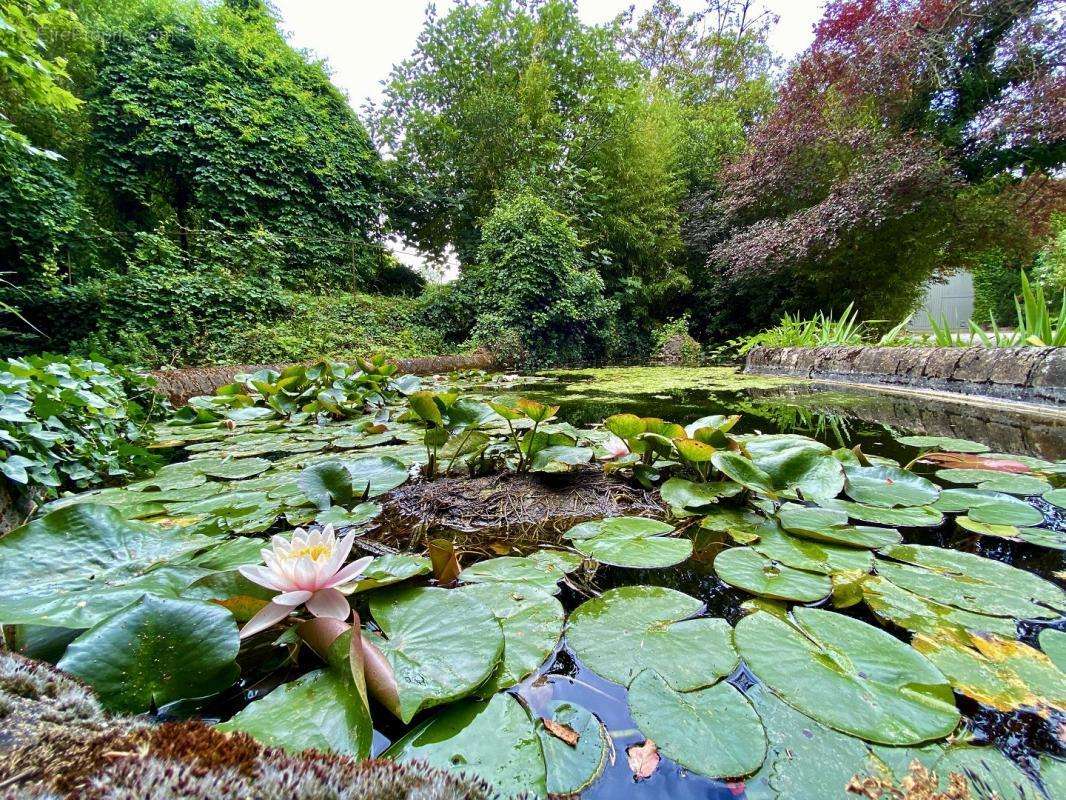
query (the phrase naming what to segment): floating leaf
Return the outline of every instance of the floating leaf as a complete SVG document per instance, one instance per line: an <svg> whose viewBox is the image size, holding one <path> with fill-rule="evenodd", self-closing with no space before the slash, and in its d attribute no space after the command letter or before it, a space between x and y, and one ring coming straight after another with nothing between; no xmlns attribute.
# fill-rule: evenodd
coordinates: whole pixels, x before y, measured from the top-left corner
<svg viewBox="0 0 1066 800"><path fill-rule="evenodd" d="M353 489L352 477L341 461L323 461L310 466L301 471L297 480L297 484L305 497L319 509L324 511L334 504L347 507L352 504L356 496Z"/></svg>
<svg viewBox="0 0 1066 800"><path fill-rule="evenodd" d="M616 517L582 523L570 529L563 537L573 541L574 547L581 553L602 563L629 568L661 568L680 563L691 556L693 547L691 540L667 537L661 534L673 533L673 527L660 521L641 517Z"/></svg>
<svg viewBox="0 0 1066 800"><path fill-rule="evenodd" d="M921 506L933 503L937 500L940 490L935 484L909 471L897 468L881 466L859 467L845 467L847 482L845 489L848 496L854 501L878 507Z"/></svg>
<svg viewBox="0 0 1066 800"><path fill-rule="evenodd" d="M969 516L960 516L955 519L957 525L964 530L981 535L988 535L1011 539L1019 540L1019 529L1013 525L1005 524L991 524L978 521Z"/></svg>
<svg viewBox="0 0 1066 800"><path fill-rule="evenodd" d="M1054 489L1044 492L1043 499L1060 509L1066 509L1066 488L1062 489Z"/></svg>
<svg viewBox="0 0 1066 800"><path fill-rule="evenodd" d="M609 590L579 606L570 616L566 638L572 649L587 667L603 677L626 686L643 669L654 669L671 685L682 691L708 686L731 672L737 664L737 655L732 643L730 626L722 619L703 618L689 619L704 609L701 602L683 593L661 587L629 586ZM700 658L693 658L692 653L700 653Z"/></svg>
<svg viewBox="0 0 1066 800"><path fill-rule="evenodd" d="M733 482L695 482L679 478L672 478L661 484L660 494L664 502L676 510L687 511L701 511L718 503L720 499L734 496L743 490L742 486Z"/></svg>
<svg viewBox="0 0 1066 800"><path fill-rule="evenodd" d="M582 706L566 701L553 701L547 710L548 716L540 719L537 728L546 764L547 780L547 790L550 796L566 796L579 794L594 783L601 775L607 763L611 750L610 737L603 724L590 712Z"/></svg>
<svg viewBox="0 0 1066 800"><path fill-rule="evenodd" d="M640 744L631 745L626 749L627 763L635 781L639 782L650 778L658 768L661 760L655 741L648 739Z"/></svg>
<svg viewBox="0 0 1066 800"><path fill-rule="evenodd" d="M766 740L762 724L752 706L736 688L724 681L709 687L683 693L675 690L654 670L644 670L632 680L628 695L629 710L640 731L657 745L660 752L691 771L710 777L738 777L752 773L762 764L766 751Z"/></svg>
<svg viewBox="0 0 1066 800"><path fill-rule="evenodd" d="M943 523L943 514L934 508L927 506L892 508L884 508L836 499L820 501L820 505L826 508L843 512L851 519L883 525L907 527L934 527Z"/></svg>
<svg viewBox="0 0 1066 800"><path fill-rule="evenodd" d="M990 479L981 481L978 485L980 489L1024 496L1041 495L1051 490L1051 485L1046 481L1033 476L1004 474L1000 474Z"/></svg>
<svg viewBox="0 0 1066 800"><path fill-rule="evenodd" d="M915 649L923 654L948 677L956 691L1000 711L1011 711L1024 707L1033 707L1046 716L1052 710L1066 710L1066 676L1046 654L1015 640L1001 638L988 634L943 630L915 635L912 643Z"/></svg>
<svg viewBox="0 0 1066 800"><path fill-rule="evenodd" d="M1041 629L1038 639L1040 647L1044 652L1059 669L1066 672L1066 632L1051 628Z"/></svg>
<svg viewBox="0 0 1066 800"><path fill-rule="evenodd" d="M1045 800L1044 794L1040 793L1018 766L1000 750L994 747L976 747L964 745L953 745L945 750L944 755L932 766L936 773L942 777L942 787L951 773L963 775L976 798L992 800L999 798L1006 800ZM1055 798L1060 796L1051 791L1046 797Z"/></svg>
<svg viewBox="0 0 1066 800"><path fill-rule="evenodd" d="M408 477L408 470L402 461L392 456L374 455L343 462L351 476L351 481L357 495L361 496L365 493L369 499L389 491L405 482Z"/></svg>
<svg viewBox="0 0 1066 800"><path fill-rule="evenodd" d="M931 449L957 453L984 453L990 450L988 446L969 440L951 437L935 436L904 436L896 437L896 441L905 445L926 450Z"/></svg>
<svg viewBox="0 0 1066 800"><path fill-rule="evenodd" d="M271 467L272 463L268 460L260 458L203 458L188 463L195 465L196 469L208 476L231 480L238 480L258 475Z"/></svg>
<svg viewBox="0 0 1066 800"><path fill-rule="evenodd" d="M873 555L868 550L838 546L827 543L813 541L787 534L770 522L759 529L758 541L752 544L753 549L794 569L827 574L838 572L870 571L873 567Z"/></svg>
<svg viewBox="0 0 1066 800"><path fill-rule="evenodd" d="M1014 620L970 612L928 599L900 587L881 576L872 576L863 583L864 600L878 618L913 632L933 632L945 627L959 627L970 631L995 633L1007 637L1014 637L1017 632Z"/></svg>
<svg viewBox="0 0 1066 800"><path fill-rule="evenodd" d="M451 705L397 741L383 755L401 762L419 760L437 768L460 774L475 775L489 783L503 796L517 796L527 792L543 797L547 795L546 768L540 742L533 722L521 704L508 693L500 693L483 702L468 701Z"/></svg>
<svg viewBox="0 0 1066 800"><path fill-rule="evenodd" d="M1005 473L999 470L978 467L974 468L959 468L954 467L937 470L936 477L947 482L958 484L977 484L1002 477ZM1026 466L1025 472L1029 471Z"/></svg>
<svg viewBox="0 0 1066 800"><path fill-rule="evenodd" d="M892 545L902 540L900 534L894 529L847 525L847 514L834 509L802 506L787 502L779 511L778 516L781 526L788 532L805 538L837 545L868 548L879 548Z"/></svg>
<svg viewBox="0 0 1066 800"><path fill-rule="evenodd" d="M476 563L464 569L459 576L460 583L501 583L530 585L555 595L559 591L558 582L564 579L567 573L572 572L580 566L582 560L580 556L568 552L552 550L541 550L526 557L505 556Z"/></svg>
<svg viewBox="0 0 1066 800"><path fill-rule="evenodd" d="M557 472L566 471L571 467L589 463L593 459L594 452L592 448L560 445L546 447L537 451L534 456L531 463L531 469L538 472Z"/></svg>
<svg viewBox="0 0 1066 800"><path fill-rule="evenodd" d="M747 548L730 548L719 553L714 561L714 568L719 578L730 585L753 594L774 599L804 602L813 602L826 598L832 590L830 579L824 575L795 569L766 557L752 549Z"/></svg>
<svg viewBox="0 0 1066 800"><path fill-rule="evenodd" d="M1018 530L1018 538L1036 546L1045 547L1061 550L1066 550L1066 533L1040 528L1022 528Z"/></svg>
<svg viewBox="0 0 1066 800"><path fill-rule="evenodd" d="M239 673L235 660L239 649L237 626L231 614L219 606L200 602L147 596L128 608L98 623L72 642L57 666L90 684L106 707L114 711L141 713L180 699L206 696L227 688L235 681Z"/></svg>
<svg viewBox="0 0 1066 800"><path fill-rule="evenodd" d="M381 512L381 506L376 503L361 503L348 510L338 506L333 506L326 510L319 512L313 520L320 525L330 524L339 529L362 526L376 518Z"/></svg>
<svg viewBox="0 0 1066 800"><path fill-rule="evenodd" d="M381 650L392 669L398 686L399 707L395 712L405 724L421 709L454 701L471 693L495 672L503 652L504 639L499 623L484 605L462 592L437 588L394 588L376 593L370 599L370 612L383 634L367 632L364 638Z"/></svg>
<svg viewBox="0 0 1066 800"><path fill-rule="evenodd" d="M812 439L794 434L757 435L748 439L743 443L753 463L770 476L774 488L778 490L798 490L806 500L835 497L844 488L844 474L841 463L833 456L830 448Z"/></svg>
<svg viewBox="0 0 1066 800"><path fill-rule="evenodd" d="M735 453L720 451L714 454L712 461L713 466L725 475L747 489L773 497L775 494L770 476L749 460Z"/></svg>
<svg viewBox="0 0 1066 800"><path fill-rule="evenodd" d="M473 597L491 611L501 626L504 639L503 659L498 671L479 693L484 696L515 685L542 665L555 648L562 634L565 617L563 607L554 596L537 588L516 584L494 583L477 583L461 587L458 591Z"/></svg>
<svg viewBox="0 0 1066 800"><path fill-rule="evenodd" d="M429 574L432 568L429 559L418 555L400 553L376 557L363 572L362 576L353 589L353 594L368 591L401 582L417 576Z"/></svg>
<svg viewBox="0 0 1066 800"><path fill-rule="evenodd" d="M833 612L801 607L792 610L794 625L765 612L757 612L740 620L735 631L735 642L748 668L787 703L830 727L875 742L896 745L915 744L951 734L960 719L948 682L924 657L889 634L863 622Z"/></svg>
<svg viewBox="0 0 1066 800"><path fill-rule="evenodd" d="M1066 607L1066 594L1058 587L1030 573L978 555L931 546L913 545L901 545L884 550L885 557L894 561L878 560L877 571L898 586L928 599L980 614L1027 619L1045 619L1058 617Z"/></svg>
<svg viewBox="0 0 1066 800"><path fill-rule="evenodd" d="M0 540L0 580L5 588L0 598L0 622L7 624L26 623L86 629L147 594L174 597L210 570L186 565L185 560L220 540L211 537L184 533L180 529L168 530L149 524L124 520L113 508L91 504L80 504L60 509L15 530Z"/></svg>

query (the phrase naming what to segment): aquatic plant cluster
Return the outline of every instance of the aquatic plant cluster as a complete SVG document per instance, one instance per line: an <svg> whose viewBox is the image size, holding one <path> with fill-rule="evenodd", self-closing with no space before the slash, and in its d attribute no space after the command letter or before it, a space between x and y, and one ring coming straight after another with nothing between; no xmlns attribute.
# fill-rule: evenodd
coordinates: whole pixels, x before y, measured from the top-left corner
<svg viewBox="0 0 1066 800"><path fill-rule="evenodd" d="M556 407L508 393L508 380L420 381L373 360L356 369L329 363L245 376L155 426L152 448L170 461L141 481L58 497L27 524L0 539L0 618L10 648L50 662L89 685L108 712L203 718L224 732L295 754L308 748L356 758L375 756L475 777L505 796L580 795L622 763L637 782L652 781L671 763L695 780L722 780L753 798L845 797L849 787L892 787L932 771L945 787L966 784L976 797L1055 797L1066 785L1062 733L1066 712L1066 592L1050 580L996 559L934 544L937 532L957 528L979 538L1054 552L1066 549L1066 537L1046 510L1066 507L1066 463L990 452L982 443L926 435L898 438L914 455L908 464L792 434L737 433L740 417L714 414L685 424L621 413L583 429L556 419ZM530 549L491 542L499 556L470 560L429 525L410 531L407 551L394 551L379 542L384 511L398 486L489 474L575 483L602 472L619 486L637 485L661 500L661 514L588 518ZM620 732L599 709L558 691L560 652L615 691L634 729ZM985 745L972 731L978 713L1021 713L1038 732L1023 756ZM745 598L731 618L708 614L707 601L662 584L669 570L692 568L713 576L714 585Z"/></svg>

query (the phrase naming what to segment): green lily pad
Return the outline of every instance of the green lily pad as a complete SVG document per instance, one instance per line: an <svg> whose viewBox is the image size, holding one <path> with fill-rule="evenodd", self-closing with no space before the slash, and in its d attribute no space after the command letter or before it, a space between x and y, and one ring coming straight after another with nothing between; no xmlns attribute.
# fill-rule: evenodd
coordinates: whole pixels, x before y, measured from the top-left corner
<svg viewBox="0 0 1066 800"><path fill-rule="evenodd" d="M368 591L401 582L419 576L428 574L433 570L430 559L422 556L400 553L376 557L364 571L361 578L354 587L352 594Z"/></svg>
<svg viewBox="0 0 1066 800"><path fill-rule="evenodd" d="M932 507L945 512L969 512L968 516L978 522L989 524L1023 526L1038 525L1043 522L1043 516L1041 512L1024 501L1005 493L981 489L955 488L945 490L941 493L941 497Z"/></svg>
<svg viewBox="0 0 1066 800"><path fill-rule="evenodd" d="M319 509L323 511L334 505L350 506L355 498L352 477L341 461L323 461L309 466L300 472L296 482L304 496Z"/></svg>
<svg viewBox="0 0 1066 800"><path fill-rule="evenodd" d="M935 436L903 436L895 438L897 442L924 450L938 450L946 452L967 453L973 454L989 452L990 448L983 444L969 440L951 437Z"/></svg>
<svg viewBox="0 0 1066 800"><path fill-rule="evenodd" d="M566 574L575 570L581 565L582 557L569 552L553 550L541 550L526 557L504 556L476 563L462 570L459 576L460 583L498 583L530 585L556 595L559 590L558 583L565 578Z"/></svg>
<svg viewBox="0 0 1066 800"><path fill-rule="evenodd" d="M773 599L803 602L813 602L826 598L832 591L831 581L826 575L798 570L764 556L750 548L730 548L719 553L714 560L714 568L719 578L730 585L756 595Z"/></svg>
<svg viewBox="0 0 1066 800"><path fill-rule="evenodd" d="M999 749L992 747L977 747L962 745L954 745L946 749L942 757L932 766L936 773L941 776L941 789L946 788L947 778L953 772L962 775L974 792L974 797L987 798L1009 798L1013 800L1044 800L1043 796L1030 781L1023 771ZM1047 797L1052 798L1059 796L1052 791Z"/></svg>
<svg viewBox="0 0 1066 800"><path fill-rule="evenodd" d="M271 468L272 462L261 458L203 458L190 463L194 464L199 471L209 476L229 480L238 480L255 476Z"/></svg>
<svg viewBox="0 0 1066 800"><path fill-rule="evenodd" d="M730 673L736 666L738 658L732 643L730 626L723 619L691 618L704 608L701 602L685 594L666 588L646 586L627 586L609 590L579 606L570 616L566 638L572 649L587 667L603 677L625 686L643 669L655 669L671 686L683 691L709 686ZM692 658L692 653L700 653L700 658Z"/></svg>
<svg viewBox="0 0 1066 800"><path fill-rule="evenodd" d="M986 615L963 610L928 599L900 587L881 576L873 576L864 581L862 589L865 602L878 618L915 633L922 632L930 633L946 627L992 633L1012 638L1017 635L1016 623L1011 619Z"/></svg>
<svg viewBox="0 0 1066 800"><path fill-rule="evenodd" d="M956 691L1000 711L1012 711L1026 706L1046 714L1051 710L1066 711L1066 675L1042 652L1013 639L1004 639L992 635L967 632L936 631L929 634L921 633L914 637L911 644L948 677Z"/></svg>
<svg viewBox="0 0 1066 800"><path fill-rule="evenodd" d="M545 719L568 727L579 736L576 745L571 746L550 733L541 719L536 726L546 765L548 794L553 797L578 795L593 784L602 774L611 753L610 737L604 726L593 714L583 707L572 702L556 700L549 705Z"/></svg>
<svg viewBox="0 0 1066 800"><path fill-rule="evenodd" d="M906 527L937 527L943 522L943 514L934 508L927 506L892 508L877 507L838 499L820 501L820 505L825 508L843 512L851 519L882 525Z"/></svg>
<svg viewBox="0 0 1066 800"><path fill-rule="evenodd" d="M1044 492L1043 499L1055 506L1061 509L1066 509L1066 488L1054 489Z"/></svg>
<svg viewBox="0 0 1066 800"><path fill-rule="evenodd" d="M1050 628L1046 628L1040 632L1038 639L1040 647L1044 652L1059 669L1066 672L1066 632Z"/></svg>
<svg viewBox="0 0 1066 800"><path fill-rule="evenodd" d="M712 778L739 777L752 773L762 764L766 753L766 738L762 723L749 702L734 686L723 681L708 687L687 692L677 692L655 670L643 671L632 680L628 695L629 710L638 727L644 735L655 742L660 752L691 771Z"/></svg>
<svg viewBox="0 0 1066 800"><path fill-rule="evenodd" d="M717 503L720 499L734 496L744 490L739 484L732 482L703 482L699 483L679 478L670 478L659 488L663 501L676 510L680 510L689 512L702 510Z"/></svg>
<svg viewBox="0 0 1066 800"><path fill-rule="evenodd" d="M400 762L423 761L434 767L461 774L475 775L489 783L503 796L517 796L529 792L544 798L547 794L546 768L540 740L533 722L524 707L510 694L501 693L484 702L468 701L451 705L394 743L383 755Z"/></svg>
<svg viewBox="0 0 1066 800"><path fill-rule="evenodd" d="M886 559L878 559L876 571L897 585L920 596L948 605L981 614L1019 619L1047 619L1059 617L1066 608L1066 592L1035 575L1000 562L969 553L922 545L900 545L883 551Z"/></svg>
<svg viewBox="0 0 1066 800"><path fill-rule="evenodd" d="M403 461L390 455L372 455L342 462L351 476L351 481L357 496L375 497L396 488L408 479L408 470Z"/></svg>
<svg viewBox="0 0 1066 800"><path fill-rule="evenodd" d="M735 538L745 539L751 541L758 537L760 528L766 523L765 519L754 513L745 509L713 507L701 512L700 528L712 532L728 533Z"/></svg>
<svg viewBox="0 0 1066 800"><path fill-rule="evenodd" d="M491 611L502 628L504 640L503 660L498 671L480 692L483 696L514 686L542 665L555 648L562 634L565 616L561 603L552 595L539 589L518 584L492 583L476 583L461 587L458 591L474 598Z"/></svg>
<svg viewBox="0 0 1066 800"><path fill-rule="evenodd" d="M795 569L826 574L841 572L870 572L873 567L873 554L867 550L833 545L828 543L813 541L787 534L771 523L762 526L759 530L758 540L751 545L757 552Z"/></svg>
<svg viewBox="0 0 1066 800"><path fill-rule="evenodd" d="M949 683L924 657L889 634L863 622L833 612L801 607L792 610L794 625L765 612L757 612L740 620L735 631L735 642L748 668L766 685L796 709L834 729L871 741L893 745L911 745L949 735L960 719Z"/></svg>
<svg viewBox="0 0 1066 800"><path fill-rule="evenodd" d="M546 447L537 451L531 462L531 470L539 472L567 472L571 467L589 463L592 459L594 452L592 448L560 445Z"/></svg>
<svg viewBox="0 0 1066 800"><path fill-rule="evenodd" d="M673 532L673 527L660 521L641 517L617 517L582 523L570 529L563 537L572 541L575 548L584 555L603 563L621 567L636 568L662 568L680 563L691 556L693 548L691 539L672 538L664 535Z"/></svg>
<svg viewBox="0 0 1066 800"><path fill-rule="evenodd" d="M133 605L93 626L70 644L57 666L91 684L105 706L117 712L140 713L181 699L207 696L230 686L240 674L235 661L239 648L237 626L231 614L220 606L194 601L146 596Z"/></svg>
<svg viewBox="0 0 1066 800"><path fill-rule="evenodd" d="M413 588L401 587L375 593L370 600L371 614L383 633L366 632L366 637L381 650L394 672L398 687L400 719L406 723L421 709L454 701L470 694L495 673L503 654L504 638L500 625L489 609L470 596L458 591L425 587Z"/></svg>
<svg viewBox="0 0 1066 800"><path fill-rule="evenodd" d="M1060 532L1042 528L1020 528L1018 531L1018 538L1035 546L1046 547L1059 550L1066 550L1066 534Z"/></svg>
<svg viewBox="0 0 1066 800"><path fill-rule="evenodd" d="M0 540L0 579L5 587L0 599L0 622L7 624L36 624L70 628L88 628L147 594L174 597L209 570L187 565L186 559L218 542L220 538L163 529L154 525L126 520L113 508L90 504L80 504L60 509L15 530Z"/></svg>
<svg viewBox="0 0 1066 800"><path fill-rule="evenodd" d="M711 460L712 465L726 476L749 490L770 496L776 496L774 491L771 477L748 459L735 453L722 451L717 451L713 456Z"/></svg>
<svg viewBox="0 0 1066 800"><path fill-rule="evenodd" d="M278 687L262 698L251 703L226 723L218 726L223 731L240 731L248 734L263 744L297 752L310 748L362 758L369 757L373 731L368 710L362 703L350 682L332 670L316 670Z"/></svg>
<svg viewBox="0 0 1066 800"><path fill-rule="evenodd" d="M373 503L361 503L348 510L338 506L333 506L324 511L320 511L314 518L315 522L322 525L330 524L339 529L365 525L377 517L381 512L381 504Z"/></svg>
<svg viewBox="0 0 1066 800"><path fill-rule="evenodd" d="M981 481L978 485L979 488L988 491L996 491L1016 495L1025 496L1042 495L1051 490L1051 485L1046 481L1035 476L1000 473L996 477Z"/></svg>
<svg viewBox="0 0 1066 800"><path fill-rule="evenodd" d="M234 570L241 566L259 564L262 560L261 551L265 543L261 540L250 538L241 537L222 542L209 548L196 556L191 557L187 562L191 565L218 572Z"/></svg>
<svg viewBox="0 0 1066 800"><path fill-rule="evenodd" d="M981 535L987 535L1016 540L1019 539L1019 530L1016 526L1007 524L992 524L981 522L969 516L960 516L955 519L956 524L964 530Z"/></svg>
<svg viewBox="0 0 1066 800"><path fill-rule="evenodd" d="M844 475L841 464L833 455L829 447L810 438L793 434L757 435L746 439L744 445L753 463L770 477L774 488L778 490L798 490L806 500L835 497L844 488Z"/></svg>
<svg viewBox="0 0 1066 800"><path fill-rule="evenodd" d="M801 506L793 503L787 503L779 509L778 518L781 525L787 532L808 539L843 546L870 548L879 548L892 545L902 540L900 534L895 529L847 525L847 514L834 509Z"/></svg>
<svg viewBox="0 0 1066 800"><path fill-rule="evenodd" d="M859 467L852 466L844 469L847 480L845 491L853 501L873 506L890 508L900 506L908 507L925 505L935 503L941 490L935 484L909 471L897 468L881 466Z"/></svg>

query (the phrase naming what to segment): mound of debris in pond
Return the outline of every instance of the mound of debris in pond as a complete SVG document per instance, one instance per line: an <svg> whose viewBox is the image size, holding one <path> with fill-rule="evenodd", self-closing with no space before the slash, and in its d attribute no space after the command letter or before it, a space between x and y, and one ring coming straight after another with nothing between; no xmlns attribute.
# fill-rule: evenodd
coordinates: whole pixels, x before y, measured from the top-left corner
<svg viewBox="0 0 1066 800"><path fill-rule="evenodd" d="M533 550L544 543L557 543L565 532L575 525L589 520L625 515L660 517L666 513L656 493L639 488L592 468L568 473L497 474L475 478L448 478L405 484L383 498L383 512L369 537L388 547L400 550L420 549L425 540L442 537L451 538L465 551L482 551L486 556Z"/></svg>

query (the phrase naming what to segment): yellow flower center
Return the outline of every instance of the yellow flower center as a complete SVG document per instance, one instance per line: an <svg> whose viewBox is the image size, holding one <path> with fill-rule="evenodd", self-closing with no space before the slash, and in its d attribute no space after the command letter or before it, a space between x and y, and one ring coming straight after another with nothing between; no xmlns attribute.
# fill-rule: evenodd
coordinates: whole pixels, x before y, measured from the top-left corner
<svg viewBox="0 0 1066 800"><path fill-rule="evenodd" d="M291 550L289 556L293 559L298 559L303 557L307 557L315 561L328 558L332 556L333 548L326 544L317 544Z"/></svg>

